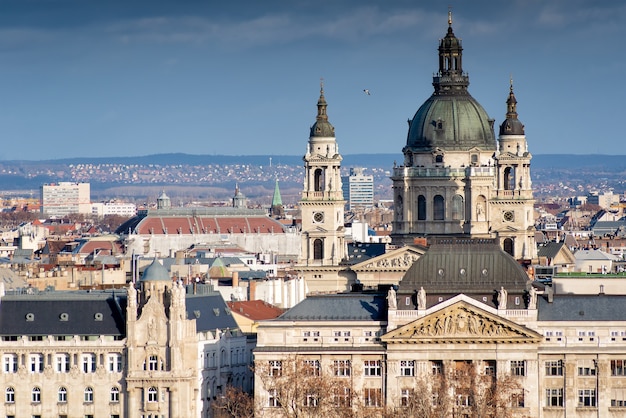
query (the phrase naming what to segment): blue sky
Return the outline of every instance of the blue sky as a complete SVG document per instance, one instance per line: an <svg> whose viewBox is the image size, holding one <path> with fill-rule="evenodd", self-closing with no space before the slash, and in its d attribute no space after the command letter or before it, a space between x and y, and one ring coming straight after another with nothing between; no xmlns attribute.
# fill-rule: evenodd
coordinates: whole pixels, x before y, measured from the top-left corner
<svg viewBox="0 0 626 418"><path fill-rule="evenodd" d="M251 0L247 1L125 0L0 0L0 160L104 156L130 156L172 152L237 155L304 155L310 125L314 123L320 80L323 76L330 120L334 124L341 153L400 153L406 141L407 121L432 92L432 73L437 70L437 45L446 32L448 5L452 7L455 34L464 41L464 69L470 76L470 91L499 125L505 116L509 79L512 75L520 114L532 154L626 154L626 142L620 125L626 116L621 100L625 93L626 55L622 40L626 24L626 1L563 0L477 0L471 1L409 0Z"/></svg>

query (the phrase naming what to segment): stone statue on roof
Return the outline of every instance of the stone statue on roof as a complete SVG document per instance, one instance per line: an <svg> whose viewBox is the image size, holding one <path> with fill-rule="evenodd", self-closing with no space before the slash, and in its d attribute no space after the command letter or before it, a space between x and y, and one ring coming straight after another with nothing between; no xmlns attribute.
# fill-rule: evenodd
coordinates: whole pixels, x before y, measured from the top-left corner
<svg viewBox="0 0 626 418"><path fill-rule="evenodd" d="M420 288L418 292L418 309L426 309L426 292L423 287L420 287Z"/></svg>
<svg viewBox="0 0 626 418"><path fill-rule="evenodd" d="M498 294L498 309L506 309L507 305L508 292L506 290L502 285L501 287Z"/></svg>
<svg viewBox="0 0 626 418"><path fill-rule="evenodd" d="M388 309L397 309L397 305L396 292L393 286L391 287L390 287L387 295Z"/></svg>

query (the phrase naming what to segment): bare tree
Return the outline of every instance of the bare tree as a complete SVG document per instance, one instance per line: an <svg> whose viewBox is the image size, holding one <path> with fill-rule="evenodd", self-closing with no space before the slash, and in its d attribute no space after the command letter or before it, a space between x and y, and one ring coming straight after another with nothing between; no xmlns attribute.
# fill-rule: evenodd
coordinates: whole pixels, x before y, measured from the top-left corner
<svg viewBox="0 0 626 418"><path fill-rule="evenodd" d="M442 418L454 416L462 416L470 418L483 418L487 417L510 418L515 417L515 409L511 406L523 406L523 387L517 378L508 374L501 374L496 378L495 369L486 366L484 370L478 369L483 363L463 362L454 362L452 369L439 374L416 377L414 382L413 389L407 391L399 401L400 407L394 411L395 417L402 418Z"/></svg>
<svg viewBox="0 0 626 418"><path fill-rule="evenodd" d="M349 374L339 373L339 377L335 370L323 370L320 360L303 358L299 356L292 356L281 360L259 361L255 364L255 372L257 384L261 384L268 394L268 401L275 411L272 416L291 418L327 417L332 418L380 418L386 416L382 407L383 403L382 393L375 392L367 399L371 402L367 406L360 391L355 390L350 377L355 371L351 369ZM257 411L261 407L259 403L267 400L257 400Z"/></svg>
<svg viewBox="0 0 626 418"><path fill-rule="evenodd" d="M223 395L216 400L213 404L214 416L218 418L254 418L254 398L239 388L228 386Z"/></svg>

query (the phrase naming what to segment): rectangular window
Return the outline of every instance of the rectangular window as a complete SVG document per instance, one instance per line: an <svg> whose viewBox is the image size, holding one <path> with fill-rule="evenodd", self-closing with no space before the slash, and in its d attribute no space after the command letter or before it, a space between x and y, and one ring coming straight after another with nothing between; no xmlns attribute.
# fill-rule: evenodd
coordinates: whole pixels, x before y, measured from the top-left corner
<svg viewBox="0 0 626 418"><path fill-rule="evenodd" d="M546 391L546 407L563 407L563 388L547 388Z"/></svg>
<svg viewBox="0 0 626 418"><path fill-rule="evenodd" d="M4 372L7 373L16 373L18 369L18 358L17 354L6 354L3 356Z"/></svg>
<svg viewBox="0 0 626 418"><path fill-rule="evenodd" d="M620 359L618 360L611 360L610 364L611 370L611 375L614 376L626 376L626 360L622 360Z"/></svg>
<svg viewBox="0 0 626 418"><path fill-rule="evenodd" d="M268 406L271 407L279 407L281 406L279 400L278 394L276 389L271 389L269 390L268 391Z"/></svg>
<svg viewBox="0 0 626 418"><path fill-rule="evenodd" d="M158 356L154 355L150 355L148 359L148 370L153 371L159 370L158 369ZM225 363L227 359L224 359Z"/></svg>
<svg viewBox="0 0 626 418"><path fill-rule="evenodd" d="M382 404L382 388L364 388L363 390L364 396L363 400L366 407L380 407Z"/></svg>
<svg viewBox="0 0 626 418"><path fill-rule="evenodd" d="M69 354L57 354L56 357L56 371L59 373L68 373L70 370L70 358Z"/></svg>
<svg viewBox="0 0 626 418"><path fill-rule="evenodd" d="M511 360L511 374L514 376L526 376L526 360Z"/></svg>
<svg viewBox="0 0 626 418"><path fill-rule="evenodd" d="M333 367L333 371L335 376L345 377L346 376L350 376L351 374L351 361L349 360L334 360Z"/></svg>
<svg viewBox="0 0 626 418"><path fill-rule="evenodd" d="M94 373L96 370L96 355L94 354L85 354L82 356L83 368L83 372L86 373Z"/></svg>
<svg viewBox="0 0 626 418"><path fill-rule="evenodd" d="M456 397L456 405L462 407L467 407L471 406L471 398L469 394L457 394Z"/></svg>
<svg viewBox="0 0 626 418"><path fill-rule="evenodd" d="M44 358L43 354L31 354L30 357L30 369L31 373L42 373L44 369Z"/></svg>
<svg viewBox="0 0 626 418"><path fill-rule="evenodd" d="M517 393L513 393L511 397L511 407L514 408L522 408L525 406L524 403L524 392L523 390Z"/></svg>
<svg viewBox="0 0 626 418"><path fill-rule="evenodd" d="M119 354L109 354L108 359L108 364L110 373L111 372L121 372L122 370L122 356Z"/></svg>
<svg viewBox="0 0 626 418"><path fill-rule="evenodd" d="M616 388L611 390L611 407L616 407L625 408L626 406L626 389L622 388Z"/></svg>
<svg viewBox="0 0 626 418"><path fill-rule="evenodd" d="M351 390L347 386L342 388L335 388L334 391L334 397L333 395L335 407L342 408L352 407L351 396Z"/></svg>
<svg viewBox="0 0 626 418"><path fill-rule="evenodd" d="M367 376L381 376L381 364L380 360L365 360L364 363L364 375Z"/></svg>
<svg viewBox="0 0 626 418"><path fill-rule="evenodd" d="M561 360L557 360L555 361L546 361L545 364L545 372L547 376L562 376L563 374L563 365Z"/></svg>
<svg viewBox="0 0 626 418"><path fill-rule="evenodd" d="M407 407L409 406L411 402L411 398L413 397L414 389L405 388L401 390L401 396L400 403L402 407Z"/></svg>
<svg viewBox="0 0 626 418"><path fill-rule="evenodd" d="M319 404L319 398L317 394L311 393L306 393L304 400L304 406L307 407L317 407Z"/></svg>
<svg viewBox="0 0 626 418"><path fill-rule="evenodd" d="M411 360L404 360L400 361L400 375L403 376L414 376L415 372L415 361Z"/></svg>
<svg viewBox="0 0 626 418"><path fill-rule="evenodd" d="M321 372L321 365L319 360L304 360L303 363L304 371L305 375L310 376L320 376Z"/></svg>
<svg viewBox="0 0 626 418"><path fill-rule="evenodd" d="M282 361L278 360L270 360L269 363L269 375L274 377L278 377L281 376L282 372Z"/></svg>
<svg viewBox="0 0 626 418"><path fill-rule="evenodd" d="M489 360L484 362L484 373L485 375L495 377L496 375L496 362L492 360Z"/></svg>
<svg viewBox="0 0 626 418"><path fill-rule="evenodd" d="M596 393L595 389L585 389L578 391L579 396L578 407L596 407Z"/></svg>
<svg viewBox="0 0 626 418"><path fill-rule="evenodd" d="M583 361L579 361L578 368L578 375L581 376L595 376L597 372L597 370L595 364L593 360L581 360Z"/></svg>
<svg viewBox="0 0 626 418"><path fill-rule="evenodd" d="M434 375L438 375L442 374L443 370L443 362L439 360L434 360L436 361L431 361L431 366L432 374Z"/></svg>

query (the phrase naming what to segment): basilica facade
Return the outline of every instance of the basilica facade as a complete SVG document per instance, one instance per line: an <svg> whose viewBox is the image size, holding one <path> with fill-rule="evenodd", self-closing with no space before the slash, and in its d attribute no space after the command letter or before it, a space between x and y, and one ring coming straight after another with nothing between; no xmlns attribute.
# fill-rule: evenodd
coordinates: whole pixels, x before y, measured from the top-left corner
<svg viewBox="0 0 626 418"><path fill-rule="evenodd" d="M534 239L533 197L530 173L531 155L528 148L523 125L518 118L517 103L511 82L505 121L500 125L497 139L494 132L495 120L489 117L485 110L468 92L469 77L463 68L462 42L453 32L451 15L449 15L447 33L440 42L438 52L439 67L433 78L434 92L419 108L410 121L406 144L402 150L404 157L403 163L394 167L392 175L395 211L392 238L397 245L413 243L416 238L446 236L496 239L504 250L519 260L532 260L537 257Z"/></svg>

